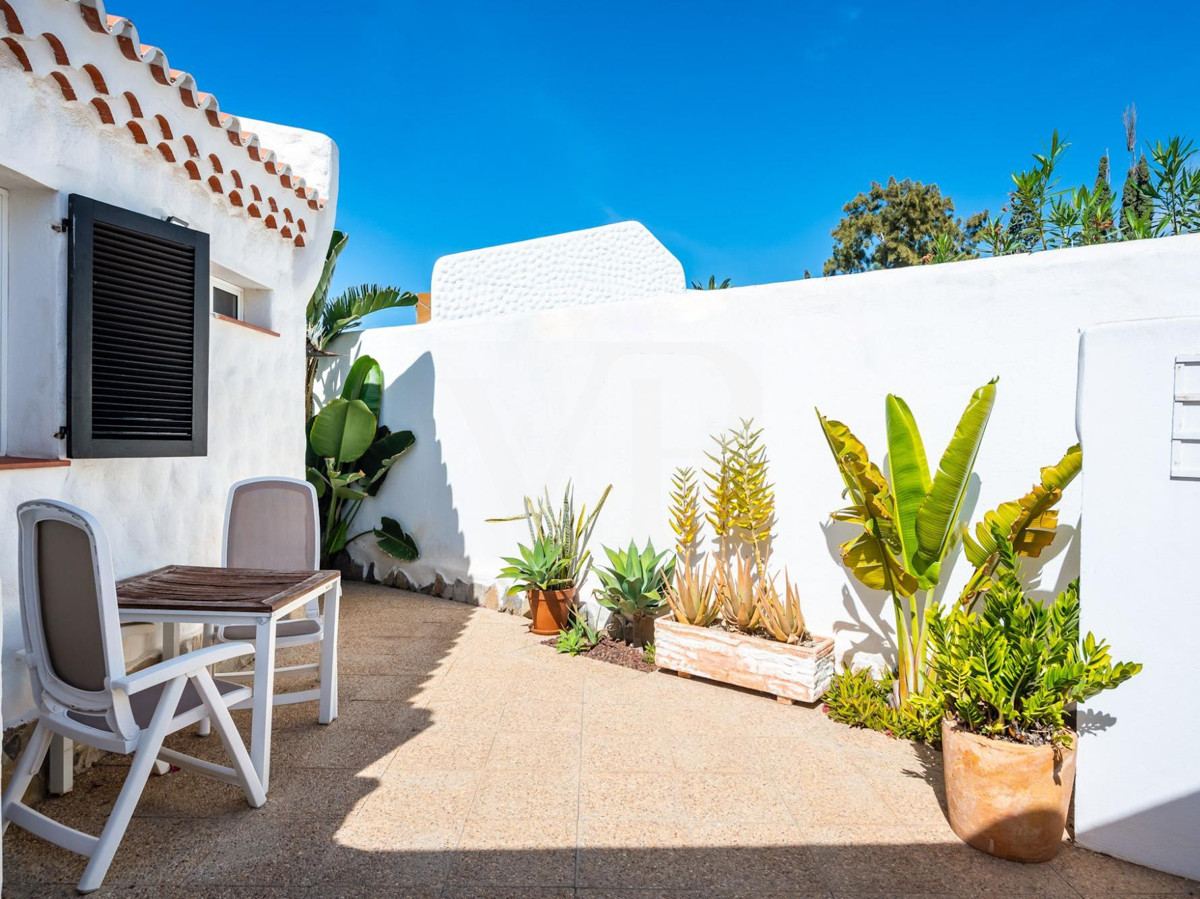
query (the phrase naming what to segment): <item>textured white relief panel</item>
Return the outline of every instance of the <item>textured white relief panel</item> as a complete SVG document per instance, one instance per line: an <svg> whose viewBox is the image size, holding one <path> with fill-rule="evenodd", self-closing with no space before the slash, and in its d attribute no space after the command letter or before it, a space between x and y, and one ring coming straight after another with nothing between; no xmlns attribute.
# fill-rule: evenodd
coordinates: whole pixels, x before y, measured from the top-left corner
<svg viewBox="0 0 1200 899"><path fill-rule="evenodd" d="M686 284L682 265L642 224L632 221L445 256L436 261L432 277L432 318L442 320L470 318L515 312L529 312L626 300L657 294L684 292Z"/></svg>

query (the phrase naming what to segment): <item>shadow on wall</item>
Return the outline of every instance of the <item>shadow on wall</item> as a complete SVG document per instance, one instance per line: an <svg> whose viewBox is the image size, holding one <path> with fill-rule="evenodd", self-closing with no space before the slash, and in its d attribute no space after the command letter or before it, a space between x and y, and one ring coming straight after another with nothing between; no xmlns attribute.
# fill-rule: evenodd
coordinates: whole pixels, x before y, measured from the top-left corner
<svg viewBox="0 0 1200 899"><path fill-rule="evenodd" d="M1196 840L1200 830L1200 791L1147 808L1140 812L1076 833L1077 840L1087 848L1121 858L1136 856L1139 864L1159 864L1161 868L1185 877L1200 878L1200 856L1196 852Z"/></svg>
<svg viewBox="0 0 1200 899"><path fill-rule="evenodd" d="M351 544L348 577L442 597L469 604L486 604L487 594L469 579L470 561L468 557L434 415L436 372L432 354L427 351L396 377L385 384L383 403L383 422L394 431L412 430L417 442L392 468L378 496L364 503L355 526L360 530L377 526L383 516L394 518L414 537L420 550L420 558L406 563L381 551L370 534Z"/></svg>

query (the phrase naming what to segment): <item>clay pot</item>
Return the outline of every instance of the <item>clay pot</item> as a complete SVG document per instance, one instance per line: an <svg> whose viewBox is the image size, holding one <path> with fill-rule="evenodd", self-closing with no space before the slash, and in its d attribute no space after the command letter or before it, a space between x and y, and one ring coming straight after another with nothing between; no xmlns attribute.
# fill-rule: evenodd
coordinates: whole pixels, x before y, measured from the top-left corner
<svg viewBox="0 0 1200 899"><path fill-rule="evenodd" d="M531 633L543 636L552 636L569 627L569 611L576 598L577 592L575 587L562 590L527 590L527 596L529 601L532 620Z"/></svg>
<svg viewBox="0 0 1200 899"><path fill-rule="evenodd" d="M1072 747L1057 749L1052 745L1032 746L988 738L965 731L947 719L942 724L944 775L950 824L955 833L969 845L994 856L1020 862L1045 862L1055 857L1061 847L1075 776L1077 738L1072 733Z"/></svg>

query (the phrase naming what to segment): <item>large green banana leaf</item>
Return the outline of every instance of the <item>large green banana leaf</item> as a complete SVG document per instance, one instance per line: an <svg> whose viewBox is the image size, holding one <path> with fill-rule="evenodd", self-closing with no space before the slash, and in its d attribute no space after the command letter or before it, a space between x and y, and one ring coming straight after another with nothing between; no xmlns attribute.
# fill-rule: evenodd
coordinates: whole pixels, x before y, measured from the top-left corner
<svg viewBox="0 0 1200 899"><path fill-rule="evenodd" d="M817 411L818 418L846 487L846 494L853 504L832 514L836 520L854 522L863 525L864 533L840 545L843 562L860 581L869 588L887 591L910 597L918 587L916 578L906 570L901 552L901 544L895 522L893 498L880 469L869 460L865 447L842 422L827 419Z"/></svg>
<svg viewBox="0 0 1200 899"><path fill-rule="evenodd" d="M928 493L917 512L916 525L917 548L913 558L915 573L931 585L938 582L941 564L955 539L962 503L995 400L996 378L974 392L942 457Z"/></svg>
<svg viewBox="0 0 1200 899"><path fill-rule="evenodd" d="M372 443L376 429L376 418L362 400L347 400L339 397L330 401L313 420L310 431L310 442L314 451L323 458L332 459L339 465L357 460Z"/></svg>
<svg viewBox="0 0 1200 899"><path fill-rule="evenodd" d="M890 483L895 499L896 523L901 545L901 553L908 571L914 570L913 560L917 550L916 523L918 510L930 491L931 483L923 442L914 417L904 400L890 393L885 401Z"/></svg>
<svg viewBox="0 0 1200 899"><path fill-rule="evenodd" d="M383 374L380 364L370 356L362 356L356 360L349 370L341 394L342 398L348 400L362 400L376 419L380 419L383 390Z"/></svg>
<svg viewBox="0 0 1200 899"><path fill-rule="evenodd" d="M964 535L964 553L977 570L960 595L960 602L970 604L994 573L998 560L997 532L1004 534L1018 555L1035 558L1053 541L1057 530L1057 506L1064 488L1071 483L1081 470L1082 454L1080 444L1069 447L1058 464L1041 468L1041 481L1020 499L1004 503L984 515L983 520L976 524L974 538L968 533Z"/></svg>

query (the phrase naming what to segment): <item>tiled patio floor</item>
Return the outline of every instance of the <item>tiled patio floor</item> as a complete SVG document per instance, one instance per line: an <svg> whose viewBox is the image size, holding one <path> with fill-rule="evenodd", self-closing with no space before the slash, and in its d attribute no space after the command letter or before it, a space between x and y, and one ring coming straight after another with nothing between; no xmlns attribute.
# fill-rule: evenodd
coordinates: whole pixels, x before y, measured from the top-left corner
<svg viewBox="0 0 1200 899"><path fill-rule="evenodd" d="M270 797L264 809L249 810L237 789L184 772L152 778L100 895L171 897L444 897L855 896L1063 896L1200 895L1197 884L1066 846L1054 863L1032 867L998 861L966 847L951 833L942 812L940 758L921 748L831 723L816 709L783 706L768 698L663 674L640 674L594 661L556 656L513 617L384 588L347 585L343 615L341 717L328 728L316 724L315 703L277 709ZM4 896L72 895L84 862L12 827L4 838ZM42 812L96 830L120 786L125 761L114 759L79 776L74 793L43 803ZM221 757L218 740L183 734L171 744L200 756Z"/></svg>

